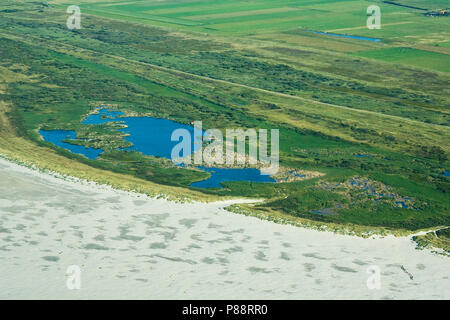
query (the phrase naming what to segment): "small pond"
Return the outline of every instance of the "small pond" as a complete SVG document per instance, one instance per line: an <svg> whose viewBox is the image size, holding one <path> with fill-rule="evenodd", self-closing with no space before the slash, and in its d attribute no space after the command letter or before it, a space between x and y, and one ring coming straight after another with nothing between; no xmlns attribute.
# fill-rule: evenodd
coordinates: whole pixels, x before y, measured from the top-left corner
<svg viewBox="0 0 450 320"><path fill-rule="evenodd" d="M172 132L177 129L186 129L191 133L193 150L197 150L198 144L194 143L194 126L182 124L170 120L151 117L123 117L123 113L119 111L111 111L106 108L102 108L99 113L89 115L82 123L88 125L97 125L109 122L119 121L127 126L119 130L129 135L125 137L125 140L131 142L133 146L123 150L132 151L138 151L145 155L150 156L162 157L170 159L173 147L180 142L171 140ZM241 168L235 169L198 167L198 168L211 174L210 178L191 184L191 186L201 188L222 188L220 183L226 181L276 182L270 176L262 175L259 169L251 168ZM104 151L100 149L88 148L68 143L62 141L66 139L76 139L76 134L74 131L62 130L54 130L48 131L40 130L40 133L45 140L74 153L83 155L90 159L96 159Z"/></svg>

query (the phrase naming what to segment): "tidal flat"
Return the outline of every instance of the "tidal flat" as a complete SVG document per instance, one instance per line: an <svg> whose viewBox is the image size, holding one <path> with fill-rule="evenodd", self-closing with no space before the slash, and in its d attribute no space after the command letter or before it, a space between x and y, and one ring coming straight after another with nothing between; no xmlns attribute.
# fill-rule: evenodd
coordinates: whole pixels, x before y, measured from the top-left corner
<svg viewBox="0 0 450 320"><path fill-rule="evenodd" d="M411 237L360 238L278 224L228 212L223 208L240 200L209 203L180 203L148 197L140 194L115 190L110 187L44 174L0 159L0 299L30 299L34 298L75 299L207 299L212 296L218 299L344 299L450 299L448 283L450 264L448 257L435 254L428 250L417 250ZM78 265L81 271L81 288L77 290L66 289L67 267ZM379 266L381 273L381 289L369 290L366 284L369 266Z"/></svg>

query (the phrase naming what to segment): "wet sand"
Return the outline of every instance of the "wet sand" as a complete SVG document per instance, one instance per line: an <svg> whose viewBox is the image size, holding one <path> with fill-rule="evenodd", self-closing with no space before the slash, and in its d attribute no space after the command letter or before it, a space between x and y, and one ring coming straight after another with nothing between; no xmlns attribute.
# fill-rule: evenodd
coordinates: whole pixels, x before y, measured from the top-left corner
<svg viewBox="0 0 450 320"><path fill-rule="evenodd" d="M67 181L34 171L0 159L0 298L5 299L68 299L109 298L134 299L450 299L450 258L434 254L427 250L418 251L410 237L373 239L365 239L277 224L227 212L223 208L233 202L182 204L121 191L80 181ZM66 269L73 264L81 268L81 290L69 290L66 286ZM369 290L366 284L368 266L377 265L381 271L381 289ZM401 265L413 276L413 280L402 270Z"/></svg>

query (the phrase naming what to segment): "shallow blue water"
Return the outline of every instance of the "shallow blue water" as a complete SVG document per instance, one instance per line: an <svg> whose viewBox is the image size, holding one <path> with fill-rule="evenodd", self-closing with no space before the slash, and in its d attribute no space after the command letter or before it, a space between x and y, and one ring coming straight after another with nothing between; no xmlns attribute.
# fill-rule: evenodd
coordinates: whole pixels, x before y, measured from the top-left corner
<svg viewBox="0 0 450 320"><path fill-rule="evenodd" d="M347 35L330 33L317 31L311 31L314 33L323 35L327 35L331 36L347 38L352 39L363 40L368 41L379 42L382 40L377 38L372 38L357 36Z"/></svg>
<svg viewBox="0 0 450 320"><path fill-rule="evenodd" d="M447 170L445 170L443 174L444 176L449 177L450 177L450 172Z"/></svg>
<svg viewBox="0 0 450 320"><path fill-rule="evenodd" d="M360 158L370 158L374 157L372 155L364 154L356 154L353 156Z"/></svg>
<svg viewBox="0 0 450 320"><path fill-rule="evenodd" d="M266 175L261 175L260 170L253 168L232 169L224 168L216 168L198 167L198 168L211 174L211 178L201 181L192 183L191 186L201 188L221 188L220 182L231 181L241 181L264 182L275 182L270 176Z"/></svg>
<svg viewBox="0 0 450 320"><path fill-rule="evenodd" d="M179 143L178 141L171 141L171 134L177 129L187 129L192 137L191 142L192 150L197 150L199 145L194 143L194 130L193 126L182 124L169 120L150 117L117 117L123 114L121 111L110 111L106 109L101 109L99 113L90 115L81 123L86 124L102 124L113 121L120 121L127 125L127 127L119 130L130 135L124 138L134 145L123 150L132 151L138 151L145 155L158 157L171 158L171 154L173 147Z"/></svg>
<svg viewBox="0 0 450 320"><path fill-rule="evenodd" d="M396 205L400 205L402 209L403 208L408 208L408 205L406 204L402 201L396 201Z"/></svg>
<svg viewBox="0 0 450 320"><path fill-rule="evenodd" d="M69 130L54 130L48 131L44 130L40 130L39 132L45 140L65 149L67 149L74 153L83 155L90 159L96 159L104 151L100 149L88 148L81 146L73 145L62 141L68 139L76 139L76 132Z"/></svg>
<svg viewBox="0 0 450 320"><path fill-rule="evenodd" d="M184 129L188 130L191 136L191 146L193 151L197 150L200 146L194 139L194 127L189 125L182 124L169 120L150 117L118 117L124 113L117 111L110 111L103 107L98 114L89 115L82 123L91 125L102 124L113 121L120 121L127 125L128 128L118 129L130 135L124 138L133 144L133 146L124 150L141 152L143 155L162 157L171 159L172 148L180 142L171 140L171 134L177 129ZM259 169L249 168L237 169L215 168L197 167L212 174L209 179L194 183L190 186L202 188L221 188L220 182L229 181L276 182L267 175L261 175ZM62 142L63 139L75 139L75 132L63 130L41 131L40 132L44 139L56 145L69 150L75 153L82 154L91 159L96 159L103 151L99 149L87 148Z"/></svg>
<svg viewBox="0 0 450 320"><path fill-rule="evenodd" d="M117 117L121 115L123 115L123 113L119 111L111 111L105 108L101 109L100 109L98 114L93 114L89 115L86 119L81 122L83 124L101 124L113 121L118 121Z"/></svg>

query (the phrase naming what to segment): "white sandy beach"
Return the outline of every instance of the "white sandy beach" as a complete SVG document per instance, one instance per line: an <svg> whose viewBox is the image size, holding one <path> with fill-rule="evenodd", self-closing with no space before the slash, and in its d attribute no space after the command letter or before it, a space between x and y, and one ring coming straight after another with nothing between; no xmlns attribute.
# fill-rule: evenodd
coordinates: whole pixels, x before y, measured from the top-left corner
<svg viewBox="0 0 450 320"><path fill-rule="evenodd" d="M232 202L206 204L198 203L183 204L115 190L105 186L59 179L0 159L0 299L111 299L387 299L450 299L450 258L415 249L415 243L408 237L396 238L366 239L281 225L227 212L222 208ZM66 268L71 265L78 265L81 270L81 289L69 290L66 286ZM366 285L367 267L375 265L381 269L381 289L369 290ZM402 265L414 276L413 280L401 269Z"/></svg>

